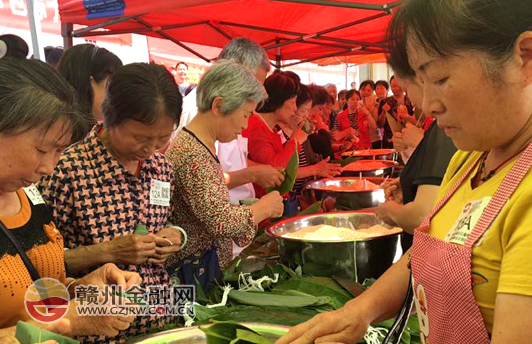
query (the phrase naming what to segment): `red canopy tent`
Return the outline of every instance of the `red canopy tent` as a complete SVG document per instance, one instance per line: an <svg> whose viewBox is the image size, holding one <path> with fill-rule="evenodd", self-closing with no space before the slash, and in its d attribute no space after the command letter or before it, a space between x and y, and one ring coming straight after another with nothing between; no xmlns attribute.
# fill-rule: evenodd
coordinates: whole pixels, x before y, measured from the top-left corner
<svg viewBox="0 0 532 344"><path fill-rule="evenodd" d="M346 64L357 65L371 63L386 63L386 55L381 53L376 54L359 55L341 56L337 56L316 60L312 62L320 66L325 66L342 64Z"/></svg>
<svg viewBox="0 0 532 344"><path fill-rule="evenodd" d="M268 52L271 59L276 61L277 68L339 55L373 55L385 52L384 33L394 8L400 5L400 1L386 0L346 0L342 1L324 0L125 0L59 0L59 9L63 25L63 35L67 40L72 37L82 37L108 35L126 33L135 33L168 39L208 62L216 56L204 56L192 49L183 42L200 44L220 48L226 45L230 39L237 37L246 37L260 43ZM73 30L72 24L88 25L86 29ZM299 60L282 65L282 60Z"/></svg>

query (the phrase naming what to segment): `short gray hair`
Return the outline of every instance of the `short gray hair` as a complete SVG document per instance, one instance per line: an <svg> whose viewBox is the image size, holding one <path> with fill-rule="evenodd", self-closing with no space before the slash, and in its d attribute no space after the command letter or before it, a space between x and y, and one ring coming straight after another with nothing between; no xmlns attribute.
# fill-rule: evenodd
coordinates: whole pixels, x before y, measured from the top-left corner
<svg viewBox="0 0 532 344"><path fill-rule="evenodd" d="M259 103L268 97L267 93L264 87L246 67L234 61L226 60L222 59L217 61L203 76L197 88L197 97L196 99L199 112L207 112L211 110L213 101L217 97L223 98L223 103L220 110L225 115L231 114L242 106L246 102L254 102Z"/></svg>
<svg viewBox="0 0 532 344"><path fill-rule="evenodd" d="M260 45L249 39L245 38L237 38L234 39L224 47L218 58L219 59L226 59L235 61L247 67L252 73L256 73L261 68L268 72L271 70L270 61L266 52Z"/></svg>

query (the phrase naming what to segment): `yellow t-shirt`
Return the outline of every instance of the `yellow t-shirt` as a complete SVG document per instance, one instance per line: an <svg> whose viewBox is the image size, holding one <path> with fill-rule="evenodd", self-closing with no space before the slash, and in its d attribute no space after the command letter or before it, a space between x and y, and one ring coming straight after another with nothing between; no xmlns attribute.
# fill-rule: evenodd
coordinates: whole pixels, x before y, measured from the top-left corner
<svg viewBox="0 0 532 344"><path fill-rule="evenodd" d="M486 325L487 330L491 333L493 325L495 298L497 293L505 293L532 296L532 209L530 205L532 198L532 173L529 172L476 246L473 247L472 258L473 291ZM453 231L466 205L472 201L484 200L484 204L479 207L481 211L490 197L494 194L506 175L518 159L514 159L511 163L503 168L490 179L476 188L471 189L471 180L479 167L475 168L471 174L448 202L436 215L431 221L430 234L439 239L450 241L448 234ZM442 198L466 170L479 159L482 153L478 152L473 153L458 151L452 159L443 180L439 193L438 199ZM460 236L454 236L453 244L460 244ZM464 225L463 221L460 226Z"/></svg>

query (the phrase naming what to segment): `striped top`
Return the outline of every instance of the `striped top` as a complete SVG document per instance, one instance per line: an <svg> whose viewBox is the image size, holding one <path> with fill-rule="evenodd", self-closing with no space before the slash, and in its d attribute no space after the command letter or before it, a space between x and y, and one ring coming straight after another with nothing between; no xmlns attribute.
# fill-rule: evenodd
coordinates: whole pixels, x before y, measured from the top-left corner
<svg viewBox="0 0 532 344"><path fill-rule="evenodd" d="M358 131L359 131L358 118L358 112L354 112L356 113L349 113L348 116L349 122L351 123L351 127ZM334 128L337 130L341 130L341 126L337 116L334 123Z"/></svg>
<svg viewBox="0 0 532 344"><path fill-rule="evenodd" d="M301 194L302 189L305 184L313 178L308 177L304 178L296 179L293 190L298 194ZM310 165L306 154L304 149L301 146L298 152L299 158L299 167L304 167ZM289 140L290 138L279 125L276 125L274 129L279 135L283 144Z"/></svg>

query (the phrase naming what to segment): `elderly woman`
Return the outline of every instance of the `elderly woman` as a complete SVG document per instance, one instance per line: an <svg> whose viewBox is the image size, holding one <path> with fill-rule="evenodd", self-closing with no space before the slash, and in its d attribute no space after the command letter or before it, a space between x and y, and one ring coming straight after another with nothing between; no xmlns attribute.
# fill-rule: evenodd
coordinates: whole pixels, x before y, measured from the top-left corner
<svg viewBox="0 0 532 344"><path fill-rule="evenodd" d="M258 80L246 68L235 62L226 60L219 60L203 76L197 88L198 115L180 133L166 153L174 168L176 189L172 196L172 204L175 208L171 218L175 224L187 229L188 243L185 248L169 261L167 266L171 274L184 284L195 284L197 280L203 288L209 288L212 281L220 277L220 267L226 267L232 258L232 240L239 246L249 245L256 234L257 224L266 219L279 216L283 213L282 199L277 191L270 193L251 206L231 205L224 176L215 153L215 141L229 142L235 139L246 127L249 119L256 107L266 96L264 88Z"/></svg>
<svg viewBox="0 0 532 344"><path fill-rule="evenodd" d="M273 129L279 123L288 123L294 115L297 109L296 102L299 82L290 75L288 75L283 72L276 72L266 79L264 85L268 93L268 97L257 111L250 119L248 128L244 132L243 136L248 138L249 152L249 159L258 163L268 164L275 167L284 168L295 151L297 145L301 144L307 139L307 135L300 129L294 131L293 136L286 142L282 144L281 139Z"/></svg>
<svg viewBox="0 0 532 344"><path fill-rule="evenodd" d="M299 167L296 180L294 186L294 191L298 194L300 194L305 183L309 181L313 177L333 177L341 173L341 165L328 163L329 158L321 159L315 154L308 139L302 145L298 151L299 159ZM307 121L312 105L312 97L309 88L305 85L300 85L296 100L297 110L291 120L286 124L277 124L276 129L284 142L288 141L295 130L301 126L301 123Z"/></svg>
<svg viewBox="0 0 532 344"><path fill-rule="evenodd" d="M136 63L120 67L110 80L103 106L104 123L96 125L85 139L67 149L62 155L51 176L41 181L40 189L53 210L54 218L64 237L66 247L65 258L69 273L78 274L93 270L106 263L114 263L126 270L139 273L143 279L143 286L171 286L170 278L163 264L169 256L179 249L182 235L176 228L168 227L167 219L170 213L170 195L173 188L173 172L169 162L156 150L165 144L179 119L182 101L173 77L164 67L153 64ZM161 327L173 318L169 317L142 316L137 318L130 328L114 337L84 338L85 342L123 341L124 337L144 333L150 329Z"/></svg>
<svg viewBox="0 0 532 344"><path fill-rule="evenodd" d="M76 109L74 89L49 66L37 60L18 60L7 58L0 61L0 146L5 148L0 150L0 253L0 302L2 309L0 316L0 342L4 343L14 335L14 326L19 321L32 321L25 305L25 295L30 285L40 278L52 278L67 285L71 296L75 286L93 284L101 287L105 284L119 284L128 287L141 281L136 273L124 272L112 264L108 264L77 280L66 277L63 245L63 239L58 231L50 210L33 184L42 176L51 173L65 147L69 145L73 133L84 123ZM71 336L75 335L100 334L112 335L129 327L132 318L120 317L79 317L73 307L66 315L65 320L49 325L33 322L38 326Z"/></svg>
<svg viewBox="0 0 532 344"><path fill-rule="evenodd" d="M404 2L392 21L390 62L395 71L402 76L414 76L422 87L424 112L434 117L460 151L454 155L441 186L437 203L422 226L416 230L412 249L380 278L371 288L338 311L323 314L293 329L280 343L356 342L363 336L369 323L396 316L409 289L409 280L413 285L412 293L419 320L422 342L435 344L446 343L528 343L532 335L532 260L532 214L530 208L532 193L532 144L532 5L522 0L409 0Z"/></svg>

